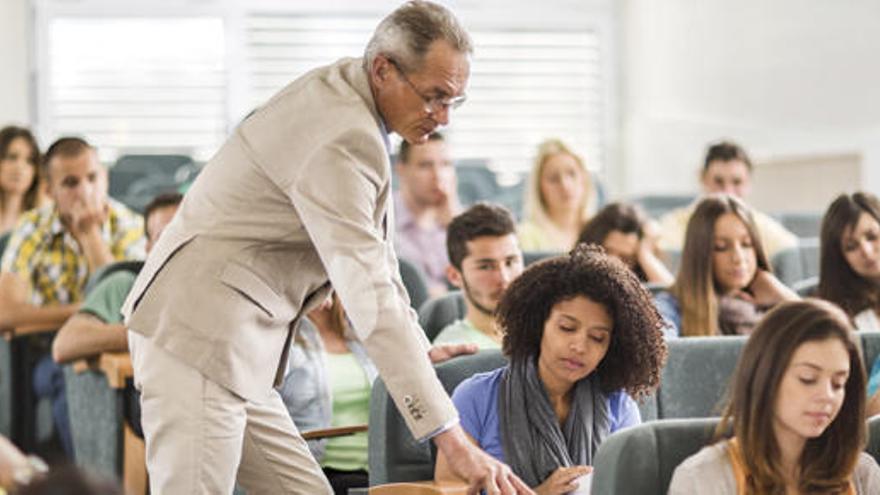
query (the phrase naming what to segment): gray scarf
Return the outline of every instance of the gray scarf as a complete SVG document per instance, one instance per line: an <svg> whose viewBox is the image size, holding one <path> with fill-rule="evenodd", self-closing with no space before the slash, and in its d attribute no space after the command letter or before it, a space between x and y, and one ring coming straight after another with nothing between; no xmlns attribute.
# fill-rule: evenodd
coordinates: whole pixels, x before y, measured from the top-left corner
<svg viewBox="0 0 880 495"><path fill-rule="evenodd" d="M503 372L498 401L501 438L505 460L514 472L530 487L537 487L558 468L579 465L591 465L598 446L610 433L610 418L606 397L600 388L598 377L593 373L576 383L571 392L571 407L565 423L561 428L546 391L539 377L534 360L529 359L524 363L512 362Z"/></svg>

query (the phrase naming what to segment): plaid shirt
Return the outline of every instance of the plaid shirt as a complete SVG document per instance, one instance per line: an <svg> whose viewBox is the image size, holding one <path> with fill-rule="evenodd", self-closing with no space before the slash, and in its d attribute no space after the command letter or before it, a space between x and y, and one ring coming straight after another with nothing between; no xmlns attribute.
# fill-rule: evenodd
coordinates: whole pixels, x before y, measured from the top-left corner
<svg viewBox="0 0 880 495"><path fill-rule="evenodd" d="M39 306L80 302L84 296L83 292L90 273L87 259L74 237L66 230L54 205L44 207L24 213L13 231L0 265L1 271L14 273L28 284L31 304ZM143 259L145 255L144 225L141 216L109 198L109 216L102 228L102 235L116 261L131 259Z"/></svg>

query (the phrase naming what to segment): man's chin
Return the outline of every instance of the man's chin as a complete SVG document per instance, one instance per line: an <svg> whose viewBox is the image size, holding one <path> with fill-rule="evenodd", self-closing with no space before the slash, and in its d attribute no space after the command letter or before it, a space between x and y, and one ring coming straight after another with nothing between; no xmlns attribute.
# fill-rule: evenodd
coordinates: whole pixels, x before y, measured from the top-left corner
<svg viewBox="0 0 880 495"><path fill-rule="evenodd" d="M420 145L426 143L428 140L429 134L414 133L403 137L410 145Z"/></svg>

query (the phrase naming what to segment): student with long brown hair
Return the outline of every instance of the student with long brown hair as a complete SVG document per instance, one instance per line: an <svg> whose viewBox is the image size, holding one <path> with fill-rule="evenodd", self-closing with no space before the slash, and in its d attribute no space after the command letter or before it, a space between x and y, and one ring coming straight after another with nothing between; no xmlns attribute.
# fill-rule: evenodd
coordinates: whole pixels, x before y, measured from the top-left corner
<svg viewBox="0 0 880 495"><path fill-rule="evenodd" d="M14 227L22 213L41 205L44 199L40 192L40 180L38 170L41 157L36 140L31 132L25 128L13 126L8 126L0 130L0 232L5 232L10 230Z"/></svg>
<svg viewBox="0 0 880 495"><path fill-rule="evenodd" d="M857 330L867 332L880 332L880 242L880 200L871 193L857 192L853 194L841 194L830 205L823 218L821 230L820 278L818 290L818 296L840 306L852 320ZM869 397L868 416L880 414L880 394L876 394L880 384L880 358L873 363L870 375L868 390Z"/></svg>
<svg viewBox="0 0 880 495"><path fill-rule="evenodd" d="M857 329L863 331L880 331L880 258L880 200L871 193L857 192L853 194L841 194L830 205L823 218L820 237L821 241L819 296L840 306L853 320Z"/></svg>
<svg viewBox="0 0 880 495"><path fill-rule="evenodd" d="M586 224L580 234L578 242L603 246L607 253L620 259L635 272L641 281L666 286L674 282L674 278L659 256L660 252L656 245L656 225L638 205L621 202L615 202L605 206Z"/></svg>
<svg viewBox="0 0 880 495"><path fill-rule="evenodd" d="M746 344L735 371L728 403L716 433L716 442L683 462L674 472L669 491L670 495L709 493L722 495L746 493L769 494L880 494L880 468L872 457L862 452L866 444L865 373L858 345L847 316L832 304L817 299L784 303L767 314Z"/></svg>
<svg viewBox="0 0 880 495"><path fill-rule="evenodd" d="M681 336L695 336L750 333L763 311L785 300L797 299L797 295L780 282L773 274L750 210L746 205L733 196L721 194L708 196L699 202L688 224L685 242L678 274L669 291L658 294L655 300L659 310L675 333Z"/></svg>

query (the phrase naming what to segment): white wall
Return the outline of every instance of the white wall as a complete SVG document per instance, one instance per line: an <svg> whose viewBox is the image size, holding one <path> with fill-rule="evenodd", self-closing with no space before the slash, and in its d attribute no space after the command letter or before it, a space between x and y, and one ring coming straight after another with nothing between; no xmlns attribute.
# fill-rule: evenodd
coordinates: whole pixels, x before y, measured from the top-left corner
<svg viewBox="0 0 880 495"><path fill-rule="evenodd" d="M696 190L696 175L706 143L725 136L740 141L757 161L792 155L859 153L864 157L862 185L880 193L880 65L877 60L880 43L880 2L869 0L830 2L826 0L739 0L624 0L621 11L621 119L624 174L618 186L631 193Z"/></svg>
<svg viewBox="0 0 880 495"><path fill-rule="evenodd" d="M30 71L29 64L30 28L31 24L29 0L1 0L0 5L0 127L9 123L29 124L31 120L30 109L30 93L29 89Z"/></svg>

